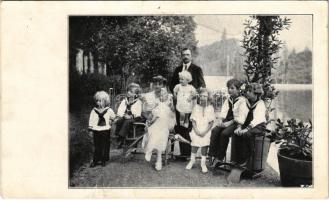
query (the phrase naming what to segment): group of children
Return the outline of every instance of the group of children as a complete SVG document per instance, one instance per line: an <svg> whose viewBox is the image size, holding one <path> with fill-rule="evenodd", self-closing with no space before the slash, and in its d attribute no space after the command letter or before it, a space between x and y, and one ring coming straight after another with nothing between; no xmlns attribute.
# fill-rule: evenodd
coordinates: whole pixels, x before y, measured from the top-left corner
<svg viewBox="0 0 329 200"><path fill-rule="evenodd" d="M225 158L230 136L234 137L235 143L232 150L235 152L234 158L231 154L231 161L242 166L246 165L252 153L251 140L253 136L265 134L266 126L266 121L265 117L266 113L266 107L264 102L261 98L264 93L261 84L256 83L252 83L242 86L242 83L236 79L232 79L227 82L229 97L223 104L216 126L212 129L210 146L208 155L212 158L212 168L219 162L223 162L224 157Z"/></svg>
<svg viewBox="0 0 329 200"><path fill-rule="evenodd" d="M205 88L199 88L198 91L188 83L192 81L191 74L187 71L183 71L179 74L180 82L174 89L173 96L176 101L175 109L180 113L179 123L183 126L187 127L191 120L192 123L192 129L190 133L191 143L191 158L185 169L191 169L195 163L196 159L196 153L200 147L201 153L201 170L205 173L209 171L206 165L206 159L207 153L211 160L211 165L215 166L218 162L222 162L226 154L226 150L231 136L235 137L235 148L236 155L233 161L241 165L245 164L251 155L252 151L250 144L250 140L253 136L264 133L266 118L265 120L266 106L261 98L263 94L262 85L255 83L251 83L242 88L242 83L236 79L232 79L227 82L229 97L224 103L218 118L215 117L215 112L212 103L212 94ZM95 166L100 160L104 166L108 159L109 151L109 130L113 122L116 122L119 137L119 141L123 139L131 128L133 122L140 119L142 115L143 105L140 96L140 87L136 84L131 84L128 88L126 98L121 102L116 115L108 106L109 95L103 91L95 93L96 106L92 111L90 115L89 127L93 134L95 148L93 161L91 166ZM161 155L167 147L169 132L174 126L176 122L173 102L165 87L163 87L160 93L158 102L147 117L146 123L148 127L147 139L145 147L145 160L150 161L153 151L157 150L157 160L155 166L156 170L161 170L162 166Z"/></svg>

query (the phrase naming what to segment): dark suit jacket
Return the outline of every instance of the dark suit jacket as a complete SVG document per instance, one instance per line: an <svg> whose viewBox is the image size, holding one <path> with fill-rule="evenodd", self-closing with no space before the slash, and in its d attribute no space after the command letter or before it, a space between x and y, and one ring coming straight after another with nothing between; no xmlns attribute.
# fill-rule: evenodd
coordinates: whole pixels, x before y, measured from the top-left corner
<svg viewBox="0 0 329 200"><path fill-rule="evenodd" d="M188 70L191 74L193 79L189 84L193 85L196 89L200 88L201 87L206 87L203 75L202 69L198 66L192 63L191 62L190 68L189 66ZM173 76L171 80L171 82L169 86L170 91L173 92L174 87L178 84L179 84L179 72L181 72L183 67L183 64L179 65L181 66L176 67L175 72L174 70Z"/></svg>

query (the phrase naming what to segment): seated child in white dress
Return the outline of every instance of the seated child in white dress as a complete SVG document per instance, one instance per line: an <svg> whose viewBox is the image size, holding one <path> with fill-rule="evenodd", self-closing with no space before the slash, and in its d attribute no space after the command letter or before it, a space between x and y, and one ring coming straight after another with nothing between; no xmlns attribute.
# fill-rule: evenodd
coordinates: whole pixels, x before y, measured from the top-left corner
<svg viewBox="0 0 329 200"><path fill-rule="evenodd" d="M148 141L145 148L145 159L150 162L153 150L157 150L157 159L155 167L158 171L162 169L162 160L161 155L166 149L168 141L169 133L170 129L173 129L175 122L175 116L173 111L173 107L172 103L171 98L168 98L168 94L165 88L161 89L160 101L158 105L152 110L152 114L153 118L147 121L148 127Z"/></svg>
<svg viewBox="0 0 329 200"><path fill-rule="evenodd" d="M110 138L110 133L109 131L111 127L113 121L115 117L115 115L112 109L108 107L110 102L110 98L108 94L104 91L98 91L94 96L96 106L92 110L90 114L89 121L89 131L92 132L93 138L94 149L93 156L93 161L89 167L94 167L100 160L105 167L105 162L109 160Z"/></svg>
<svg viewBox="0 0 329 200"><path fill-rule="evenodd" d="M192 100L193 100L196 94L196 90L193 86L189 84L192 80L192 78L191 73L185 70L179 73L179 79L180 83L175 86L173 90L174 96L175 97L177 101L176 108L179 113L180 113L180 117L179 121L177 118L177 125L179 125L180 124L183 126L187 128L189 124L189 119L194 105ZM184 122L181 124L181 120L182 121Z"/></svg>
<svg viewBox="0 0 329 200"><path fill-rule="evenodd" d="M209 93L206 88L201 88L199 92L198 102L194 107L191 115L191 119L193 127L192 131L190 132L191 142L191 159L185 169L191 169L195 163L195 159L197 151L200 146L201 149L201 164L202 172L204 173L208 172L206 165L206 154L210 143L211 129L215 120L215 116L214 109L210 102L211 95Z"/></svg>

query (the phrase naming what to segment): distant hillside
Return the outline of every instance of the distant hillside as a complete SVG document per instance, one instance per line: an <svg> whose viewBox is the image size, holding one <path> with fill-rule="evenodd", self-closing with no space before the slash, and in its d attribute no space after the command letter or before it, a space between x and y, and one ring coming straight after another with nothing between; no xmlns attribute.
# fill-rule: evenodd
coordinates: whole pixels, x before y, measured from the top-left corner
<svg viewBox="0 0 329 200"><path fill-rule="evenodd" d="M306 47L303 51L299 52L297 52L293 49L290 53L287 48L283 48L281 57L280 61L273 72L273 74L277 83L281 83L288 84L286 83L303 84L311 84L312 82L312 51L310 50Z"/></svg>
<svg viewBox="0 0 329 200"><path fill-rule="evenodd" d="M243 72L243 58L242 54L243 50L239 45L239 41L235 39L223 39L220 41L214 42L213 44L200 47L198 50L198 56L194 61L202 67L205 75L212 76L222 76L227 74L231 76L242 77L244 73ZM228 67L228 72L226 71Z"/></svg>
<svg viewBox="0 0 329 200"><path fill-rule="evenodd" d="M239 78L245 78L243 67L244 58L243 53L244 49L239 45L239 41L236 39L228 39L222 38L222 40L215 42L210 45L203 46L198 49L198 56L193 60L202 67L203 71L206 76L225 76L227 75ZM307 48L300 52L293 50L290 53L285 45L283 47L278 55L280 57L279 62L274 64L275 67L272 71L274 82L279 83L302 84L300 83L308 84L312 83L312 51Z"/></svg>

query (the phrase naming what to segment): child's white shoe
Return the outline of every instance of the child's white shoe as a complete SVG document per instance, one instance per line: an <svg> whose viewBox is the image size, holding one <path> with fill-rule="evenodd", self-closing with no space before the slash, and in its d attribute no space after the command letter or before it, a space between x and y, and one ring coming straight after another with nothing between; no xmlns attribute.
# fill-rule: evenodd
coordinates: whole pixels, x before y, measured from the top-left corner
<svg viewBox="0 0 329 200"><path fill-rule="evenodd" d="M156 162L155 167L156 170L159 171L162 169L162 162Z"/></svg>
<svg viewBox="0 0 329 200"><path fill-rule="evenodd" d="M145 155L145 160L149 162L150 162L152 154L152 152L146 152Z"/></svg>
<svg viewBox="0 0 329 200"><path fill-rule="evenodd" d="M191 158L187 166L186 165L186 169L190 170L190 168L191 170L195 162L196 154L195 153L191 153Z"/></svg>
<svg viewBox="0 0 329 200"><path fill-rule="evenodd" d="M201 168L203 173L207 173L208 171L207 166L205 165L201 165Z"/></svg>
<svg viewBox="0 0 329 200"><path fill-rule="evenodd" d="M203 173L207 173L208 171L208 169L206 165L206 156L202 156L201 159L201 168Z"/></svg>
<svg viewBox="0 0 329 200"><path fill-rule="evenodd" d="M195 162L194 160L190 160L186 167L187 170L193 169L192 168Z"/></svg>

